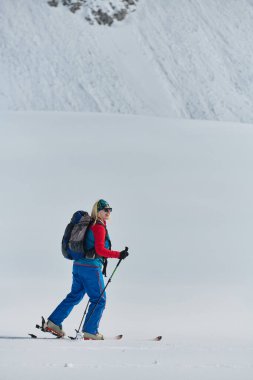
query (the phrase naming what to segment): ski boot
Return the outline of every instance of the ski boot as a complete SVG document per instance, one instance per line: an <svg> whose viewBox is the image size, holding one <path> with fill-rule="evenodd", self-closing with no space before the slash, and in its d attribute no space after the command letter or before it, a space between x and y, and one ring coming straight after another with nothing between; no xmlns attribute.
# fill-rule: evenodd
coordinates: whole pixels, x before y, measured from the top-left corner
<svg viewBox="0 0 253 380"><path fill-rule="evenodd" d="M59 326L53 323L52 321L48 320L44 325L44 330L45 332L49 332L58 337L63 337L65 336L65 332L63 331L62 326Z"/></svg>
<svg viewBox="0 0 253 380"><path fill-rule="evenodd" d="M91 334L86 332L83 332L83 339L86 340L104 340L104 339L103 335L99 333L95 334Z"/></svg>

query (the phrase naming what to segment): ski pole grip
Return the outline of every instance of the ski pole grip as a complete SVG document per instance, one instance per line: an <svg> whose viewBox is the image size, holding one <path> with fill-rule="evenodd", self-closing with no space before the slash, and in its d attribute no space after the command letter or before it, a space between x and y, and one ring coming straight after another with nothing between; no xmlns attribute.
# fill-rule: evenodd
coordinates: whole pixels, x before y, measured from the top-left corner
<svg viewBox="0 0 253 380"><path fill-rule="evenodd" d="M121 259L123 258L119 259L119 261L117 265L118 266L123 259ZM129 252L128 251L128 247L125 247L125 251Z"/></svg>

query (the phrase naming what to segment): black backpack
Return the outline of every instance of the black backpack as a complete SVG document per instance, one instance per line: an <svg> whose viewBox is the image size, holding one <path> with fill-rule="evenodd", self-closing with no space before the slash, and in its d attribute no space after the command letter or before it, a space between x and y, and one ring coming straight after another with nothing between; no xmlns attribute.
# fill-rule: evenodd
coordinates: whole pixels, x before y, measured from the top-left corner
<svg viewBox="0 0 253 380"><path fill-rule="evenodd" d="M89 258L95 258L96 254L94 249L89 251L84 250L84 246L85 236L88 229L92 222L91 216L87 212L83 211L78 211L73 214L70 222L67 226L64 233L62 241L62 253L65 258L71 260L77 260L84 257Z"/></svg>

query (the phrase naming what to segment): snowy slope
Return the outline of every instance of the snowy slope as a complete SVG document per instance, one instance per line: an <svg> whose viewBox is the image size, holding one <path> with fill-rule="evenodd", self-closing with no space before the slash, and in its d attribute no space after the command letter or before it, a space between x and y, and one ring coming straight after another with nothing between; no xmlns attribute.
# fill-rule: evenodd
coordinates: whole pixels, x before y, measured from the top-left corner
<svg viewBox="0 0 253 380"><path fill-rule="evenodd" d="M1 314L0 335L25 335L29 332L36 332L35 323L40 322L40 315L48 316L52 309L68 293L71 282L71 263L61 257L60 243L64 229L75 209L91 209L94 201L102 196L110 202L113 208L109 229L114 249L129 245L130 255L121 265L107 291L108 301L100 330L106 335L124 334L126 339L119 342L88 342L0 341L0 377L5 380L24 379L80 379L84 374L90 378L135 379L189 379L250 380L253 374L252 361L252 219L253 211L252 192L253 130L251 125L208 122L173 121L164 118L74 113L35 113L2 113L0 118L1 214L1 251L0 284ZM67 333L73 335L80 322L86 298L63 323ZM160 343L148 342L142 339L162 333L165 338ZM109 274L116 264L115 260L110 260Z"/></svg>
<svg viewBox="0 0 253 380"><path fill-rule="evenodd" d="M149 342L134 340L130 340L126 338L125 341L115 342L87 342L77 341L67 342L58 340L50 341L0 341L1 356L0 361L1 377L5 380L13 380L17 379L26 380L52 380L59 379L64 380L68 379L79 380L83 378L95 380L106 379L116 380L120 379L125 380L133 379L138 380L166 380L170 377L174 380L236 380L240 379L251 380L253 372L252 361L252 342L228 340L225 343L221 341L192 339L172 339L159 342Z"/></svg>
<svg viewBox="0 0 253 380"><path fill-rule="evenodd" d="M12 320L8 314L25 305L31 315L31 320L21 313L16 324L19 333L43 313L48 313L57 299L62 297L69 288L71 263L61 258L60 243L64 229L74 211L82 208L90 210L96 199L103 197L109 200L113 207L112 220L109 227L114 249L122 249L126 245L130 247L130 259L123 263L111 287L112 300L108 312L114 324L105 323L105 328L121 330L122 324L130 331L148 330L155 335L159 326L166 332L205 333L241 336L252 333L251 319L252 307L249 298L252 287L252 221L253 209L252 150L253 134L252 125L247 125L204 122L171 121L163 118L129 117L95 114L57 113L2 114L0 122L1 194L1 231L4 237L1 243L1 280L9 289L7 293L3 290L2 299L7 301L7 309L1 313L6 320L4 329L11 330ZM17 295L23 290L29 291L26 301ZM22 280L17 294L14 278ZM73 329L73 322L66 321L68 327ZM109 271L113 269L115 261L111 260ZM35 288L28 290L34 280ZM134 314L130 320L125 313ZM48 296L44 298L45 285ZM78 312L73 316L80 317ZM34 298L34 290L38 296Z"/></svg>
<svg viewBox="0 0 253 380"><path fill-rule="evenodd" d="M1 0L0 5L0 110L39 110L109 112L169 116L175 118L209 119L253 122L253 89L252 85L253 67L251 54L253 30L252 21L253 9L251 0L236 0L226 1L182 0L178 2L171 0L140 0L135 11L121 22L114 22L112 26L91 25L85 20L86 14L83 9L73 13L61 4L57 7L51 7L44 1L24 0Z"/></svg>

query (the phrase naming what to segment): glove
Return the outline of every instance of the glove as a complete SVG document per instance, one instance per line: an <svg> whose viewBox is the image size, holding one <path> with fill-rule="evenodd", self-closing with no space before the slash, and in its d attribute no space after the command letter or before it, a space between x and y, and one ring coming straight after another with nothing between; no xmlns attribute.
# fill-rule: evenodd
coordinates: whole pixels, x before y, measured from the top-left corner
<svg viewBox="0 0 253 380"><path fill-rule="evenodd" d="M127 247L122 251L120 253L120 257L118 258L123 259L124 259L129 255L128 251L128 247Z"/></svg>

